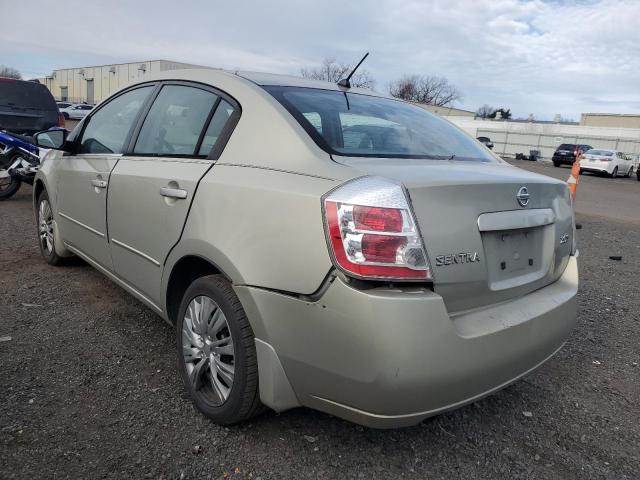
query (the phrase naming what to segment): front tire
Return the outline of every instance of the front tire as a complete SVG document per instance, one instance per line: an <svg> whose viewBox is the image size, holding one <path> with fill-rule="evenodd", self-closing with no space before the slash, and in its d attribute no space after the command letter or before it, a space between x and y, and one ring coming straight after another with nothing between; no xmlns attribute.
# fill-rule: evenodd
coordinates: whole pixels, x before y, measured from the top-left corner
<svg viewBox="0 0 640 480"><path fill-rule="evenodd" d="M228 281L220 275L210 275L196 280L189 286L181 303L176 326L179 367L185 386L196 408L218 424L228 425L245 421L260 412L263 408L259 398L257 357L253 332L240 302Z"/></svg>
<svg viewBox="0 0 640 480"><path fill-rule="evenodd" d="M555 160L553 163L554 167L558 168L560 167L560 163L559 162L555 162Z"/></svg>
<svg viewBox="0 0 640 480"><path fill-rule="evenodd" d="M11 197L16 194L19 189L21 184L20 180L18 180L12 177L4 178L0 179L0 201L9 199Z"/></svg>
<svg viewBox="0 0 640 480"><path fill-rule="evenodd" d="M0 201L5 200L11 197L16 194L20 187L21 181L13 177L4 177L0 179ZM8 167L12 165L19 156L20 155L15 155L7 160L2 162L6 167L0 167L0 170L7 172Z"/></svg>
<svg viewBox="0 0 640 480"><path fill-rule="evenodd" d="M626 178L628 178L632 177L634 168L633 167L632 165L626 175Z"/></svg>
<svg viewBox="0 0 640 480"><path fill-rule="evenodd" d="M54 266L61 265L65 260L56 253L55 244L55 231L53 225L53 214L49 198L46 190L43 190L38 197L37 206L37 225L39 246L41 254L47 263Z"/></svg>

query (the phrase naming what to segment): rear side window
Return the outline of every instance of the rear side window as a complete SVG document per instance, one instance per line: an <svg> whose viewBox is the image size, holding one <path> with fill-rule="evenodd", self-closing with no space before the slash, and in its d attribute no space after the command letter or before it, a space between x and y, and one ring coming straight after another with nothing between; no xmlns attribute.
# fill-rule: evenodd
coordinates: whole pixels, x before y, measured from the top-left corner
<svg viewBox="0 0 640 480"><path fill-rule="evenodd" d="M150 86L144 86L127 92L114 98L94 113L90 118L78 146L78 153L91 154L107 154L122 153L129 132L140 110L154 87Z"/></svg>
<svg viewBox="0 0 640 480"><path fill-rule="evenodd" d="M43 85L35 82L12 80L0 79L0 106L11 107L50 111L57 111L57 106L53 97L47 88Z"/></svg>
<svg viewBox="0 0 640 480"><path fill-rule="evenodd" d="M195 154L203 130L212 109L216 103L218 96L210 92L199 88L179 85L164 85L156 98L143 124L134 148L135 154L177 156L186 155L191 156Z"/></svg>
<svg viewBox="0 0 640 480"><path fill-rule="evenodd" d="M200 148L198 154L201 155L207 156L213 147L217 142L224 127L235 110L229 103L224 100L221 100L213 116L205 134Z"/></svg>

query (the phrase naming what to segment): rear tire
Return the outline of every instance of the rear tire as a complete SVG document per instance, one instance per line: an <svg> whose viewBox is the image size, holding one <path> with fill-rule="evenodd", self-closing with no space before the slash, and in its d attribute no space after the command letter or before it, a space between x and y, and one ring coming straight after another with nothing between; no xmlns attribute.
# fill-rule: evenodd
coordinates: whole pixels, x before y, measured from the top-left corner
<svg viewBox="0 0 640 480"><path fill-rule="evenodd" d="M553 164L555 168L556 166L556 168L560 167L560 163L559 162L555 162L554 160Z"/></svg>
<svg viewBox="0 0 640 480"><path fill-rule="evenodd" d="M632 165L626 175L626 178L630 178L633 174L633 171L634 169Z"/></svg>
<svg viewBox="0 0 640 480"><path fill-rule="evenodd" d="M264 410L259 398L257 357L253 332L242 306L230 284L222 275L210 275L195 280L186 291L179 309L176 332L179 368L185 387L197 409L218 424L228 425L245 421Z"/></svg>
<svg viewBox="0 0 640 480"><path fill-rule="evenodd" d="M47 263L54 266L58 266L64 264L64 258L59 256L56 252L55 247L56 240L55 237L55 230L53 227L53 216L51 204L46 190L43 190L38 197L36 214L37 218L37 227L38 241L41 254Z"/></svg>
<svg viewBox="0 0 640 480"><path fill-rule="evenodd" d="M613 170L610 176L612 177L610 178L616 178L618 175L618 168L616 165Z"/></svg>

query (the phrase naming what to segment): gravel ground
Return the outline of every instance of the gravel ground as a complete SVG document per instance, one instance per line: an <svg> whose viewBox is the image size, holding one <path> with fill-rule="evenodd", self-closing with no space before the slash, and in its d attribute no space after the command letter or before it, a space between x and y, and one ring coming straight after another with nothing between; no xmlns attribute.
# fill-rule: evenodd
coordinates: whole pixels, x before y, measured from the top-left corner
<svg viewBox="0 0 640 480"><path fill-rule="evenodd" d="M233 479L318 478L453 478L640 479L640 239L638 224L580 214L581 282L579 297L579 324L564 349L556 357L522 381L473 405L428 420L417 427L390 431L371 430L305 408L278 415L269 412L247 424L230 428L219 427L195 412L179 381L172 329L141 304L81 261L62 268L49 267L39 258L28 186L13 199L0 205L0 338L0 359L0 478L229 478ZM635 188L626 201L639 203L640 188ZM608 259L611 254L622 254L622 262Z"/></svg>

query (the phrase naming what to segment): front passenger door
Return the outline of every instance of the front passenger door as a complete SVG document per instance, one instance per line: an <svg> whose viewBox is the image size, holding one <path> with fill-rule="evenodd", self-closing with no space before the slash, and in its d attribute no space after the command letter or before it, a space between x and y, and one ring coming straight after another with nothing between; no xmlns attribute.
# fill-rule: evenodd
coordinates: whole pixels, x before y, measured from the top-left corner
<svg viewBox="0 0 640 480"><path fill-rule="evenodd" d="M154 303L159 304L163 264L170 250L178 241L199 181L212 165L214 160L207 158L226 126L230 125L229 118L238 110L232 105L234 101L207 87L177 82L163 85L140 126L134 145L130 147L130 152L121 158L111 175L108 203L108 219L111 253L116 274Z"/></svg>
<svg viewBox="0 0 640 480"><path fill-rule="evenodd" d="M126 92L109 101L86 120L83 132L75 144L74 154L61 157L59 169L57 220L60 224L64 241L74 249L107 270L111 270L112 266L107 237L106 208L107 189L111 172L121 156L137 116L153 89L154 85L147 85Z"/></svg>

